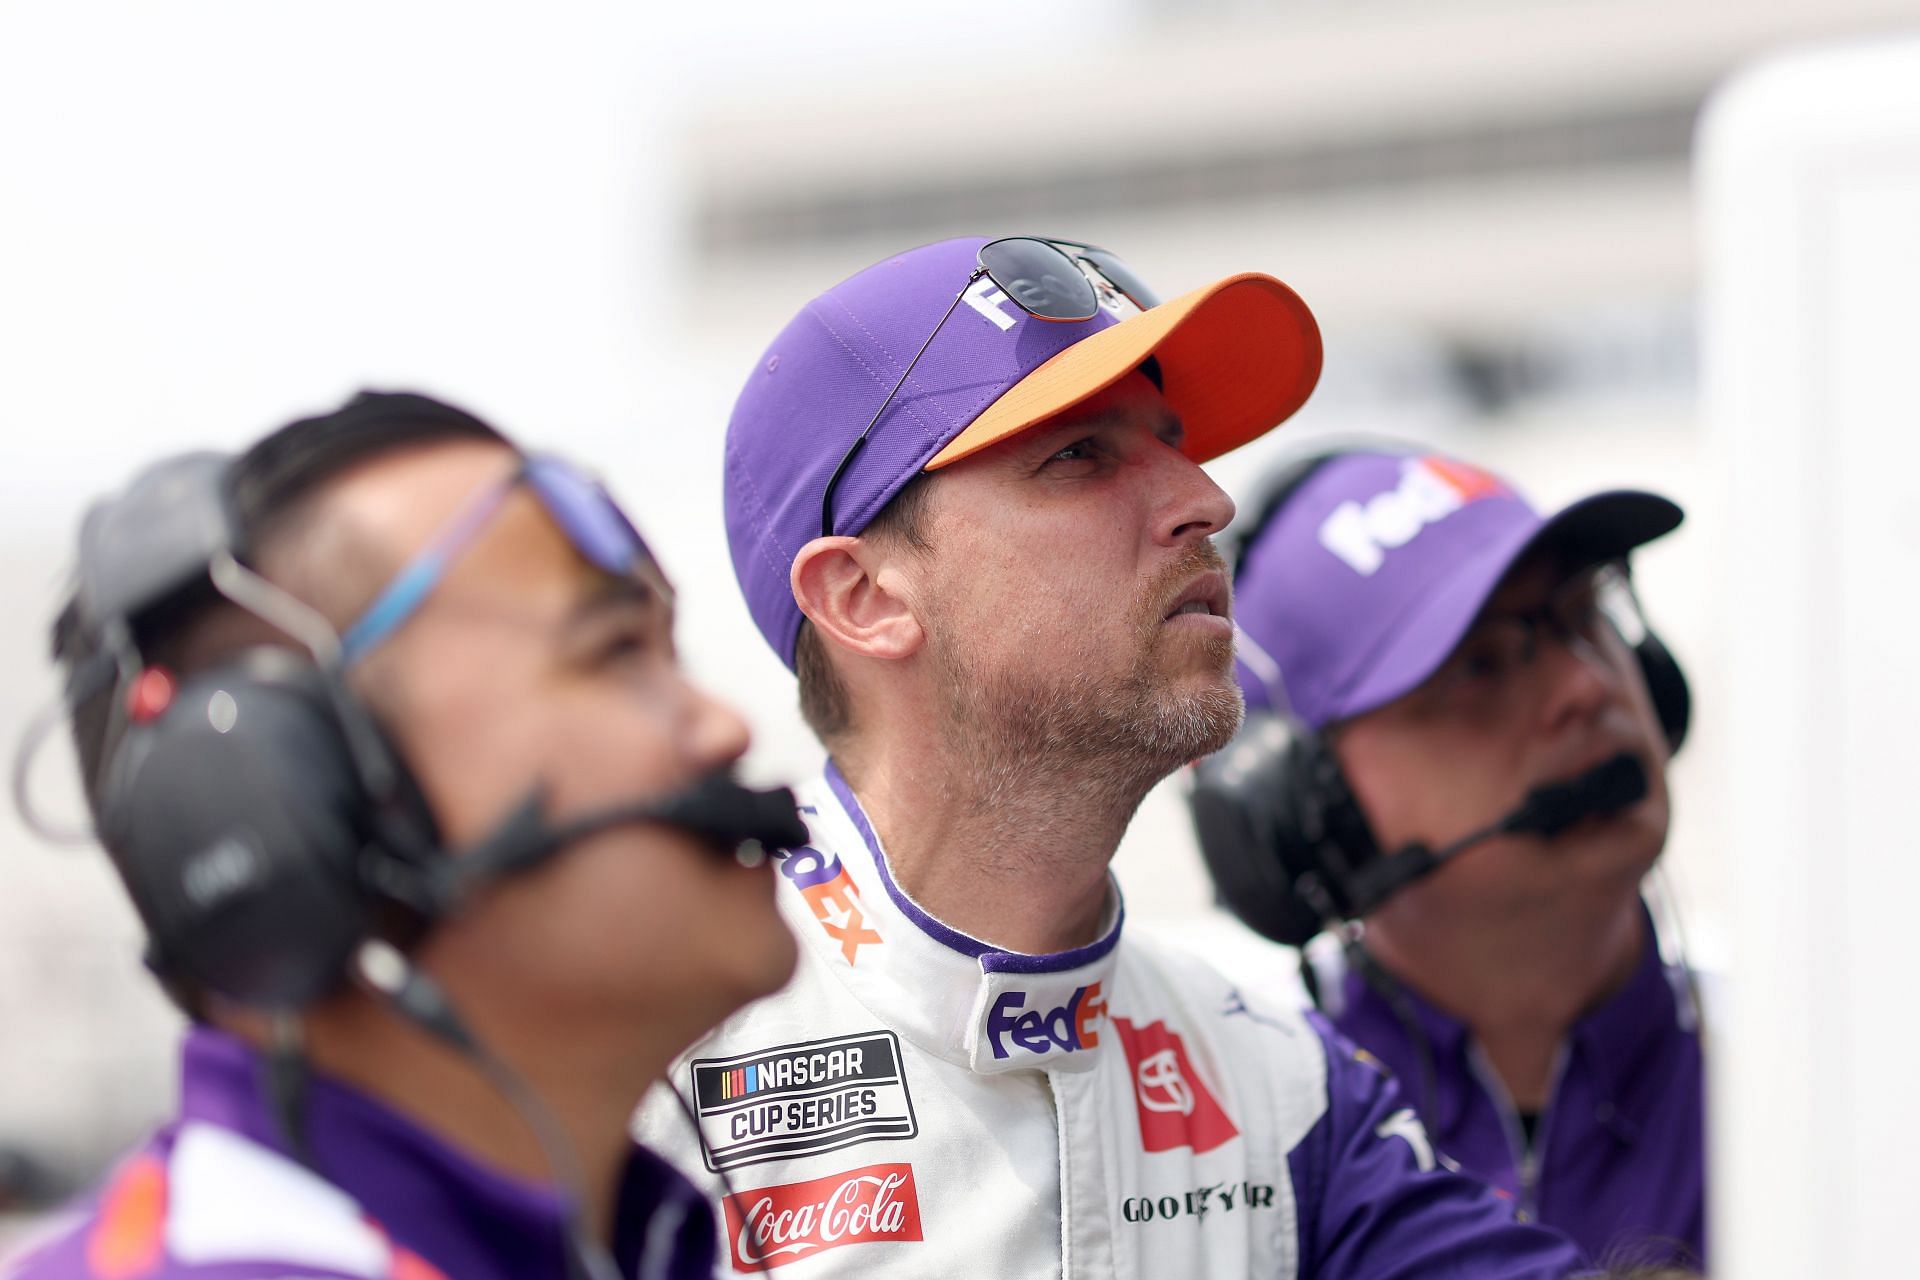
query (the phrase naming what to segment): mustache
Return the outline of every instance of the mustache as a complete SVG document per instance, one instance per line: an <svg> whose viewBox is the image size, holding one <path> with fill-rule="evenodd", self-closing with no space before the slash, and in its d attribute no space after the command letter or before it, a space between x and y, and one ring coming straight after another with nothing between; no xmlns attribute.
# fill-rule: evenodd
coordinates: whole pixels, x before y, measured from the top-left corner
<svg viewBox="0 0 1920 1280"><path fill-rule="evenodd" d="M1163 620L1176 599L1197 576L1210 571L1226 572L1227 565L1220 551L1210 538L1186 548L1153 576L1143 590L1138 608L1139 621L1145 626L1156 626Z"/></svg>

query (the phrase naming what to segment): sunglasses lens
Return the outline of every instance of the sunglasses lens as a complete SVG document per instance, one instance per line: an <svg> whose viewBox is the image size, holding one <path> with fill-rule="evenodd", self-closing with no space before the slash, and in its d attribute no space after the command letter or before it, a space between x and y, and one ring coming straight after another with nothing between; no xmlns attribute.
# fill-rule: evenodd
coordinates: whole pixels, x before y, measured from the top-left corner
<svg viewBox="0 0 1920 1280"><path fill-rule="evenodd" d="M1081 251L1081 255L1124 295L1144 310L1157 306L1161 300L1140 278L1115 255L1105 250L1088 248Z"/></svg>
<svg viewBox="0 0 1920 1280"><path fill-rule="evenodd" d="M617 576L631 576L641 562L653 562L653 556L635 527L598 483L569 464L552 458L539 458L528 463L528 481L557 524L584 558L600 569Z"/></svg>
<svg viewBox="0 0 1920 1280"><path fill-rule="evenodd" d="M979 262L988 274L1018 305L1039 318L1056 321L1085 321L1098 312L1097 296L1092 285L1074 262L1057 248L1035 239L1016 237L991 242L980 249Z"/></svg>

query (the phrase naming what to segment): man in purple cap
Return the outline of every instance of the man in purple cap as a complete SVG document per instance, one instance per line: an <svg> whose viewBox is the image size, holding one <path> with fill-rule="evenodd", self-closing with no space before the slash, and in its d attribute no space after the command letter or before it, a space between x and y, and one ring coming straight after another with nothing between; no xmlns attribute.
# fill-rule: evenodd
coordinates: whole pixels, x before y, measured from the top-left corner
<svg viewBox="0 0 1920 1280"><path fill-rule="evenodd" d="M731 419L725 453L728 530L737 574L762 634L798 675L802 710L831 753L822 781L803 798L812 840L777 854L783 907L803 939L801 968L788 992L734 1017L678 1064L673 1078L697 1116L693 1142L658 1089L642 1131L721 1193L731 1267L793 1276L1324 1277L1368 1275L1552 1276L1577 1265L1570 1243L1514 1221L1509 1204L1433 1165L1423 1134L1386 1079L1312 1018L1244 996L1199 961L1122 934L1123 904L1107 867L1137 803L1161 777L1227 741L1240 720L1225 565L1211 543L1234 509L1197 464L1267 431L1302 404L1320 368L1316 324L1292 290L1265 274L1237 275L1160 306L1113 255L1083 244L1019 237L946 241L897 255L808 302L757 362Z"/></svg>
<svg viewBox="0 0 1920 1280"><path fill-rule="evenodd" d="M632 1107L674 1055L717 1019L787 980L796 954L759 847L802 834L788 794L744 792L725 777L747 743L741 719L689 684L674 657L672 593L644 542L596 482L560 459L522 453L478 418L416 394L362 394L332 413L284 426L238 456L189 454L155 465L90 512L81 532L76 590L54 633L94 825L148 930L150 965L189 1016L178 1115L3 1272L10 1280L539 1280L706 1280L714 1265L712 1212L691 1185L627 1136Z"/></svg>
<svg viewBox="0 0 1920 1280"><path fill-rule="evenodd" d="M1241 740L1196 770L1195 807L1205 853L1227 903L1267 937L1298 946L1328 926L1346 947L1310 947L1303 972L1334 1025L1392 1068L1443 1152L1517 1200L1524 1213L1567 1231L1598 1260L1704 1262L1702 1085L1697 1006L1685 967L1664 965L1641 891L1668 831L1667 760L1686 732L1689 696L1679 667L1643 621L1627 575L1626 555L1681 523L1679 507L1650 493L1605 491L1544 518L1502 479L1467 463L1408 447L1366 445L1311 454L1274 488L1263 520L1245 540L1236 579L1239 668L1250 716Z"/></svg>

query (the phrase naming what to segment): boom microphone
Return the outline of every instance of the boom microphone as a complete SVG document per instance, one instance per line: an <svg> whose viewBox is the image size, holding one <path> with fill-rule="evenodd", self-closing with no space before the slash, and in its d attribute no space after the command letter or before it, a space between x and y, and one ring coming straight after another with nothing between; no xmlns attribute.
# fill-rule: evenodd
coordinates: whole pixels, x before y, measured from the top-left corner
<svg viewBox="0 0 1920 1280"><path fill-rule="evenodd" d="M1368 864L1353 876L1348 890L1355 917L1371 912L1409 884L1425 876L1466 849L1505 834L1536 834L1550 838L1585 818L1612 815L1636 804L1648 794L1648 778L1642 762L1630 753L1621 753L1569 780L1541 785L1529 791L1518 807L1500 819L1436 850L1415 842Z"/></svg>
<svg viewBox="0 0 1920 1280"><path fill-rule="evenodd" d="M810 836L796 809L792 792L785 787L762 791L746 788L724 773L709 774L692 785L661 800L615 807L568 822L552 831L552 838L563 844L612 828L636 822L653 822L680 828L739 858L745 845L758 845L761 849L789 847L805 843Z"/></svg>
<svg viewBox="0 0 1920 1280"><path fill-rule="evenodd" d="M1612 814L1636 804L1648 794L1648 780L1643 764L1632 754L1621 753L1569 781L1544 785L1531 790L1521 805L1500 824L1500 830L1509 833L1534 833L1551 837L1586 817Z"/></svg>
<svg viewBox="0 0 1920 1280"><path fill-rule="evenodd" d="M533 868L576 841L600 832L636 823L658 823L681 829L707 842L720 854L752 867L764 861L766 849L797 847L810 838L790 789L753 790L722 772L708 774L681 790L658 800L614 806L552 826L544 818L545 790L539 786L484 839L461 854L440 859L425 888L437 913L455 910L473 894L502 879ZM469 1032L440 987L389 944L375 938L362 944L355 958L359 975L396 1013L465 1054L481 1070L531 1129L563 1192L567 1215L564 1245L568 1280L617 1280L616 1269L604 1246L588 1233L582 1214L584 1184L577 1156L544 1100L516 1073ZM645 1256L656 1256L650 1239Z"/></svg>
<svg viewBox="0 0 1920 1280"><path fill-rule="evenodd" d="M530 869L576 841L600 832L637 823L659 823L684 830L748 866L757 865L767 849L797 847L810 838L789 789L754 790L743 786L725 773L713 773L671 795L657 800L614 806L551 826L544 815L545 790L538 788L478 845L439 864L445 869L432 894L443 912L488 883Z"/></svg>

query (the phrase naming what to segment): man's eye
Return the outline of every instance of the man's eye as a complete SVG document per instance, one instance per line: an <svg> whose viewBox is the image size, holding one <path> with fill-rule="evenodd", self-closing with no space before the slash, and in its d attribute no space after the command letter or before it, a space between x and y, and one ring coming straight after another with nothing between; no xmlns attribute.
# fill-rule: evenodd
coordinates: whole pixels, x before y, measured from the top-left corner
<svg viewBox="0 0 1920 1280"><path fill-rule="evenodd" d="M1470 679L1498 681L1527 662L1530 655L1530 631L1526 624L1515 620L1505 620L1501 625L1485 627L1471 636L1462 646L1457 656L1460 671Z"/></svg>
<svg viewBox="0 0 1920 1280"><path fill-rule="evenodd" d="M638 627L623 627L608 633L595 648L595 656L601 662L610 664L643 656L653 649L653 639L645 629Z"/></svg>
<svg viewBox="0 0 1920 1280"><path fill-rule="evenodd" d="M1462 654L1460 668L1464 675L1472 679L1495 679L1502 675L1509 665L1504 654L1493 650L1480 648Z"/></svg>
<svg viewBox="0 0 1920 1280"><path fill-rule="evenodd" d="M1072 443L1050 455L1049 461L1073 461L1090 459L1097 456L1098 450L1096 443L1092 438L1086 438Z"/></svg>

